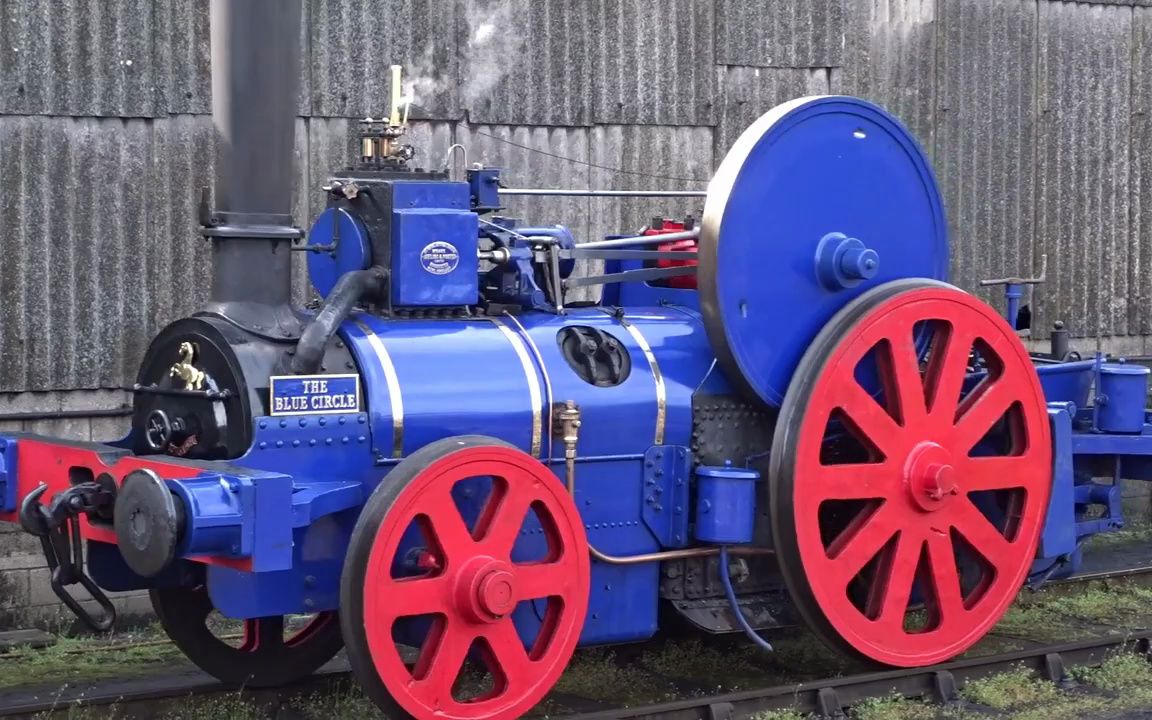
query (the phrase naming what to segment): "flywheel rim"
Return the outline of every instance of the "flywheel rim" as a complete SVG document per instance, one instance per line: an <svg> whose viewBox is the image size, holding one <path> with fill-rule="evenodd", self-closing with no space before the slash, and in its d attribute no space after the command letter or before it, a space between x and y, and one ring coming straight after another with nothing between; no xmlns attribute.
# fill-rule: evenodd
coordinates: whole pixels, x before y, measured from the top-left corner
<svg viewBox="0 0 1152 720"><path fill-rule="evenodd" d="M849 304L831 320L809 348L788 391L775 434L770 469L773 527L782 574L803 618L828 645L870 661L893 666L923 666L949 659L972 647L1002 616L1022 586L1042 531L1051 483L1051 447L1044 394L1025 347L991 307L951 286L930 280L905 280L878 287ZM865 460L838 465L820 457L828 452L826 434L838 427L853 442L862 435ZM988 365L985 381L971 389L965 361L973 348ZM931 355L922 371L913 336L928 327L934 328ZM969 441L985 454L991 427L1005 429L1006 442L989 457L971 455ZM906 628L915 590L923 596L926 619L921 627ZM859 369L870 361L876 383L864 388ZM956 573L962 558L980 574L973 579ZM835 526L830 524L828 508L847 508Z"/></svg>
<svg viewBox="0 0 1152 720"><path fill-rule="evenodd" d="M391 716L454 718L461 720L501 720L519 717L543 700L567 666L582 632L589 599L591 565L583 523L563 484L545 465L512 446L489 437L471 436L445 439L421 449L392 470L363 511L352 541L342 579L342 618L352 668L368 695ZM494 492L470 531L449 494L458 480L492 476ZM404 536L415 522L430 545L427 574L397 578L392 576ZM529 510L535 512L551 550L547 557L535 563L518 563L511 554ZM397 620L431 615L427 633L410 670L396 645L392 629ZM493 676L491 691L463 702L452 696L454 683L461 678L467 657L476 658ZM526 650L510 614L524 601L545 607L536 637Z"/></svg>

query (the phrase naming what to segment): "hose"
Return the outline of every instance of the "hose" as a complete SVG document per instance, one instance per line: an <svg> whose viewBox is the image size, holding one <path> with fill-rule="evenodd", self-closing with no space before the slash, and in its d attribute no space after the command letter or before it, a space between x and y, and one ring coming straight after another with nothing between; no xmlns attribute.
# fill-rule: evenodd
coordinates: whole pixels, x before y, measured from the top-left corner
<svg viewBox="0 0 1152 720"><path fill-rule="evenodd" d="M758 646L768 652L774 652L772 645L761 637L750 625L745 618L738 604L731 581L727 550L727 546L720 546L720 575L727 599L735 616L746 635Z"/></svg>
<svg viewBox="0 0 1152 720"><path fill-rule="evenodd" d="M291 372L298 375L315 373L320 367L328 342L359 301L370 293L378 293L383 289L386 273L384 269L377 266L364 270L346 273L339 278L331 292L326 298L319 312L302 334L291 362Z"/></svg>

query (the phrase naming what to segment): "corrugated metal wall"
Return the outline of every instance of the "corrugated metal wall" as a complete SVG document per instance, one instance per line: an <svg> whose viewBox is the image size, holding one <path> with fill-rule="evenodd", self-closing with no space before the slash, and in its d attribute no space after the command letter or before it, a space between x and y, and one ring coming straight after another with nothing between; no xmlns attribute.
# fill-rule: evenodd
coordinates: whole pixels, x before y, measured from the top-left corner
<svg viewBox="0 0 1152 720"><path fill-rule="evenodd" d="M319 182L352 156L355 119L385 111L390 63L401 62L416 85L420 119L412 134L426 164L439 166L453 141L468 147L468 160L503 165L515 185L611 188L702 188L732 141L754 118L784 99L832 91L860 95L885 105L910 125L934 160L949 207L955 280L971 290L980 278L1030 272L1047 252L1050 281L1035 292L1035 326L1066 318L1076 334L1116 336L1141 349L1152 329L1148 287L1152 261L1152 119L1152 1L1058 2L1051 0L308 0L301 43L305 53L297 130L297 220L304 223L320 209ZM202 303L210 269L193 221L198 188L210 182L212 161L207 0L0 0L0 392L117 388L129 382L148 339L160 326ZM538 222L569 224L582 239L637 227L652 214L698 212L700 202L534 199L515 203L514 209ZM306 293L306 278L297 272L297 292Z"/></svg>

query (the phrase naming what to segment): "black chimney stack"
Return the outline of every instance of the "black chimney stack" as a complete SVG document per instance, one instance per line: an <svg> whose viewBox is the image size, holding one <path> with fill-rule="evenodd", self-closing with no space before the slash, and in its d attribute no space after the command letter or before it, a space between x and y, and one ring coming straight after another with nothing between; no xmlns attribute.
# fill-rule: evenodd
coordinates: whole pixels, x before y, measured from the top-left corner
<svg viewBox="0 0 1152 720"><path fill-rule="evenodd" d="M210 11L213 117L216 130L215 209L202 205L202 232L212 240L214 280L208 309L255 333L276 339L298 338L302 326L291 307L291 242L302 235L292 220L294 135L299 71L299 44L303 0L211 0Z"/></svg>

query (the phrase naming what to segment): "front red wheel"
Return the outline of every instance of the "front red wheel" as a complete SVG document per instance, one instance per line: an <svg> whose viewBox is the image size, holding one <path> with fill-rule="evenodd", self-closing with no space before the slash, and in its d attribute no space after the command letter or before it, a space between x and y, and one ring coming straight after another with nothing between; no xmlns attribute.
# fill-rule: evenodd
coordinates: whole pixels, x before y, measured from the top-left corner
<svg viewBox="0 0 1152 720"><path fill-rule="evenodd" d="M788 390L774 439L770 473L774 530L782 572L801 613L818 634L833 646L891 666L923 666L946 660L970 648L999 620L1017 594L1031 565L1047 508L1051 479L1051 448L1045 398L1026 350L1007 324L985 303L952 287L933 282L905 281L880 287L858 299L833 318L805 355Z"/></svg>
<svg viewBox="0 0 1152 720"><path fill-rule="evenodd" d="M342 624L353 670L368 695L391 716L498 720L520 717L543 699L564 671L582 631L589 597L590 562L583 522L560 480L544 465L517 449L490 438L460 436L433 443L403 461L386 476L363 511L353 535L342 578ZM513 550L523 537L539 551L531 558ZM407 657L399 643L416 646Z"/></svg>

